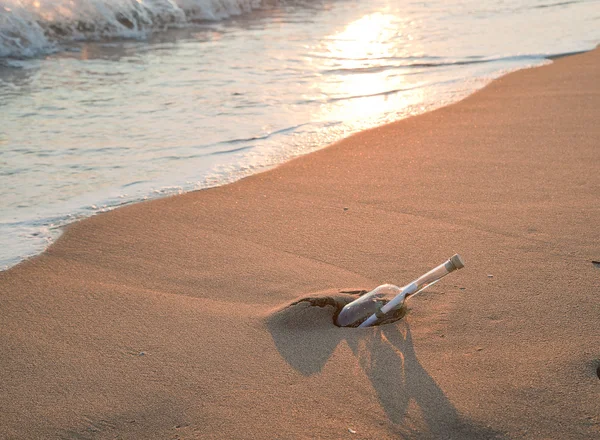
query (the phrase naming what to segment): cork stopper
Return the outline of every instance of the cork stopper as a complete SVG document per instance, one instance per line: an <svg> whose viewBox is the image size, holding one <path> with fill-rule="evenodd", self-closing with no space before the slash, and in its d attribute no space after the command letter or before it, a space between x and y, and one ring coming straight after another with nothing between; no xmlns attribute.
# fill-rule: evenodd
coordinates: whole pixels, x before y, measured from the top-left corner
<svg viewBox="0 0 600 440"><path fill-rule="evenodd" d="M456 254L449 259L450 263L451 262L455 269L460 269L464 267L464 262L460 255Z"/></svg>

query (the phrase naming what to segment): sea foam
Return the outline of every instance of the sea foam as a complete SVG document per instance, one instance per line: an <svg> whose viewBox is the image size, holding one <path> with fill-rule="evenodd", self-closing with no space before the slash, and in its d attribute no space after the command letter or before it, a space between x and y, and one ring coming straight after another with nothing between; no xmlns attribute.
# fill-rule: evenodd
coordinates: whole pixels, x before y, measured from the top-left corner
<svg viewBox="0 0 600 440"><path fill-rule="evenodd" d="M68 0L0 0L0 57L26 58L58 50L62 44L73 41L94 40L109 38L144 38L153 32L172 27L181 27L199 21L216 21L245 13L262 6L264 0Z"/></svg>

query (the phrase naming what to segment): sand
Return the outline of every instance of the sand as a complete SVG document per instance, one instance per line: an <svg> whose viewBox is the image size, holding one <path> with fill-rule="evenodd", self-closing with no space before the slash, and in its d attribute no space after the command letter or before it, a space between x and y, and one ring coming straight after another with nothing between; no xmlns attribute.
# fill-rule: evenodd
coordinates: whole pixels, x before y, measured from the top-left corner
<svg viewBox="0 0 600 440"><path fill-rule="evenodd" d="M456 105L358 134L322 150L231 185L130 206L76 223L44 254L0 274L0 439L100 438L413 439L527 438L581 439L600 438L600 270L591 263L600 259L600 122L600 50L557 60L551 65L509 74ZM347 291L370 289L385 282L404 284L457 252L464 256L466 266L411 301L407 317L393 324L367 329L344 329L333 326L334 307L357 296Z"/></svg>

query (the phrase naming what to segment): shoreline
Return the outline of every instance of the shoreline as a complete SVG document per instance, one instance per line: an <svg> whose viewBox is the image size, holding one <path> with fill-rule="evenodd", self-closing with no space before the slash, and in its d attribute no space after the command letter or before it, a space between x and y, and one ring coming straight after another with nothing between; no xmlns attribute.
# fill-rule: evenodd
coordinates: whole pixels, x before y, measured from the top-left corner
<svg viewBox="0 0 600 440"><path fill-rule="evenodd" d="M310 147L304 152L299 155L292 155L279 163L272 163L268 160L257 167L261 170L249 174L244 171L234 171L231 175L221 176L221 181L216 185L210 182L210 173L205 176L203 183L198 182L190 186L189 181L187 186L180 182L176 182L154 189L148 189L148 193L141 194L136 198L130 199L126 197L121 201L119 196L114 195L118 192L116 188L112 191L113 195L102 200L89 200L89 205L83 205L66 214L61 210L53 215L42 219L20 221L11 225L20 224L20 231L15 232L14 228L7 232L7 239L6 244L8 248L27 249L31 250L28 257L12 257L5 260L1 255L0 272L5 271L41 254L61 236L64 230L72 224L90 217L137 203L141 203L179 194L203 190L230 184L254 174L268 171L298 157L312 153L328 146ZM539 58L538 62L545 60L551 61L565 57L584 53L594 49L589 49L548 55L543 58ZM442 106L453 105L465 99L472 94L477 92L496 79L491 79L495 74L485 80L485 86L475 86L475 90L451 103L442 104ZM515 70L507 68L501 76L520 70L534 68L540 66L525 66ZM520 58L518 56L509 56L491 60L492 62L504 59ZM416 115L408 116L412 117L442 108L433 106L433 110L429 109ZM531 58L531 63L537 55L523 55L524 58ZM23 242L18 237L28 236L27 241ZM484 78L478 78L477 82L483 82ZM385 124L397 122L405 117ZM338 142L346 138L341 138L334 142Z"/></svg>
<svg viewBox="0 0 600 440"><path fill-rule="evenodd" d="M10 379L0 387L0 433L9 438L98 436L212 438L343 438L356 432L360 438L519 438L588 438L600 433L598 393L599 338L594 330L600 308L598 271L593 265L600 243L592 223L600 208L593 206L599 186L597 149L600 53L597 49L543 66L514 72L499 78L463 100L437 110L357 133L332 145L227 185L134 204L72 224L46 252L0 273L2 349L1 373ZM415 299L405 320L370 330L339 329L330 322L334 307L311 307L307 301L289 305L300 297L351 299L343 290L369 289L385 282L402 284L456 252L466 258L466 268ZM558 315L556 298L562 298Z"/></svg>

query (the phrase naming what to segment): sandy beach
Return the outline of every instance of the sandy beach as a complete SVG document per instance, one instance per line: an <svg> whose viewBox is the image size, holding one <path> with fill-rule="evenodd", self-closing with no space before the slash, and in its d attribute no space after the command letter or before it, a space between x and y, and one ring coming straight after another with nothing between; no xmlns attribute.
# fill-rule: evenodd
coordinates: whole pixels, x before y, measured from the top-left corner
<svg viewBox="0 0 600 440"><path fill-rule="evenodd" d="M73 224L47 252L0 274L0 438L5 439L193 439L378 439L395 438L418 439L588 439L600 437L600 271L592 262L600 259L600 154L600 50L559 59L549 65L509 74L458 104L361 133L272 170L223 187L132 205ZM458 252L467 266L409 302L407 317L395 323L368 329L337 328L332 322L336 307L357 297L355 292L388 282L403 285Z"/></svg>

